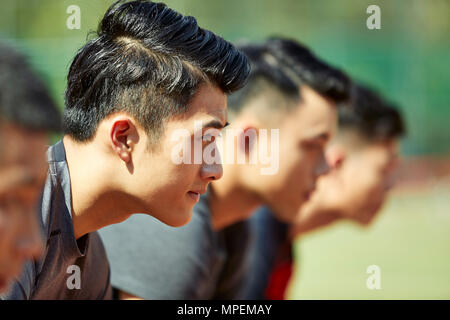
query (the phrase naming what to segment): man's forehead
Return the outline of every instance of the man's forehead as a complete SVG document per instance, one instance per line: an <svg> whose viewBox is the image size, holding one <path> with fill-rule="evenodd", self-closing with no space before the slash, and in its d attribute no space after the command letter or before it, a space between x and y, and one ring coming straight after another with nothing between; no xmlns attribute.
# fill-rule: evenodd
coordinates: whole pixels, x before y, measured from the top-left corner
<svg viewBox="0 0 450 320"><path fill-rule="evenodd" d="M190 109L195 109L199 111L204 110L226 109L227 97L225 93L219 88L211 84L202 84L197 91L189 103Z"/></svg>
<svg viewBox="0 0 450 320"><path fill-rule="evenodd" d="M175 120L191 120L208 121L217 120L224 124L227 122L227 98L225 93L221 89L209 84L202 84L190 102L187 112L174 117Z"/></svg>
<svg viewBox="0 0 450 320"><path fill-rule="evenodd" d="M381 164L388 164L394 161L398 158L398 151L397 144L385 141L371 142L366 140L362 140L364 141L359 149L359 153L366 155L366 159L369 158L375 162Z"/></svg>
<svg viewBox="0 0 450 320"><path fill-rule="evenodd" d="M201 127L215 127L220 128L224 127L227 123L227 114L226 110L215 109L217 110L203 110L188 114L183 114L176 116L172 118L172 122L177 123L178 121L178 126L188 126L192 127L196 123L201 123Z"/></svg>

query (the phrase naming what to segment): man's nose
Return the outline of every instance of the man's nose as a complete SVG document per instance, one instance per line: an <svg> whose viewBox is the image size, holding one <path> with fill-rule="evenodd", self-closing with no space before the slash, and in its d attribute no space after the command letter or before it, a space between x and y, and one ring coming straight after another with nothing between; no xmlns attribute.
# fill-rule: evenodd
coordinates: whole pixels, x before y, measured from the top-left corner
<svg viewBox="0 0 450 320"><path fill-rule="evenodd" d="M220 179L223 175L223 169L222 164L204 164L202 167L201 172L201 176L202 180L206 180L209 182L214 181Z"/></svg>
<svg viewBox="0 0 450 320"><path fill-rule="evenodd" d="M330 170L331 169L326 159L324 152L322 152L319 158L318 163L316 167L316 177L321 177L319 176L323 175L327 174Z"/></svg>

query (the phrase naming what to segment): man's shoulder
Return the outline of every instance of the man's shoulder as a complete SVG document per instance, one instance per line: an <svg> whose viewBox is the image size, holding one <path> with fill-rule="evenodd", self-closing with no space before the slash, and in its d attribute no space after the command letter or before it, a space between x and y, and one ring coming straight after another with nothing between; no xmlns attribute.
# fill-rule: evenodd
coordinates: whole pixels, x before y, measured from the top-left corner
<svg viewBox="0 0 450 320"><path fill-rule="evenodd" d="M85 235L86 246L83 254L76 254L73 248L67 244L61 235L56 235L50 242L43 258L43 263L40 271L37 275L37 280L32 293L32 299L101 299L110 298L111 293L109 264L107 258L106 253L100 238L96 231Z"/></svg>

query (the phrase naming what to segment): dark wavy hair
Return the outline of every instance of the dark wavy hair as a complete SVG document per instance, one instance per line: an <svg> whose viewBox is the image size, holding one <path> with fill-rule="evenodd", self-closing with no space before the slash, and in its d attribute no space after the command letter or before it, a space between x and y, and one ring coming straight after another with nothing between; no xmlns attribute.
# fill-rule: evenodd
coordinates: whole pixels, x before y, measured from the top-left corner
<svg viewBox="0 0 450 320"><path fill-rule="evenodd" d="M243 86L249 72L249 65L245 56L231 44L213 33L198 26L195 18L182 15L169 8L165 4L148 1L118 1L108 9L99 25L96 38L90 41L78 51L70 67L65 98L65 108L63 122L65 133L80 141L86 141L92 138L100 121L110 114L119 111L127 111L145 128L150 138L157 138L162 131L163 121L173 115L187 111L187 106L201 83L212 83L226 93L234 92Z"/></svg>

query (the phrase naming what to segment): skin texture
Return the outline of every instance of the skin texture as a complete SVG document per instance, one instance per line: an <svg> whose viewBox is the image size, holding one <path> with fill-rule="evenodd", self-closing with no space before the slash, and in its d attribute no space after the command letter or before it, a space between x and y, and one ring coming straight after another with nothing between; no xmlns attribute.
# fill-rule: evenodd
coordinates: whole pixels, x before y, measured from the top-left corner
<svg viewBox="0 0 450 320"><path fill-rule="evenodd" d="M47 164L45 156L45 151L48 141L47 133L43 132L30 131L10 123L0 123L0 293L6 292L10 281L20 274L26 260L38 258L42 252L43 247L36 207L45 179L47 171Z"/></svg>
<svg viewBox="0 0 450 320"><path fill-rule="evenodd" d="M292 235L297 236L345 219L353 221L364 226L370 224L380 210L392 185L393 174L398 164L397 143L394 139L388 141L370 142L358 138L356 133L349 137L339 139L331 145L327 153L327 157L332 169L329 174L319 179L317 189L311 199L301 210L292 229Z"/></svg>
<svg viewBox="0 0 450 320"><path fill-rule="evenodd" d="M93 139L87 143L78 143L68 136L64 136L64 141L71 182L74 231L77 238L111 224L123 221L134 213L142 213L151 215L171 226L182 226L191 219L192 209L199 197L193 193L200 194L206 192L208 184L222 176L222 166L218 164L177 164L172 161L172 152L179 140L174 141L173 136L179 129L187 129L191 133L183 140L194 140L194 121L202 121L203 126L209 123L209 127L223 128L226 124L226 95L218 88L205 83L199 89L189 104L188 111L182 115L170 118L165 124L165 129L158 145L150 147L149 136L131 115L122 112L110 115L100 123ZM205 145L216 141L199 141ZM203 128L200 133L204 132L209 128Z"/></svg>

